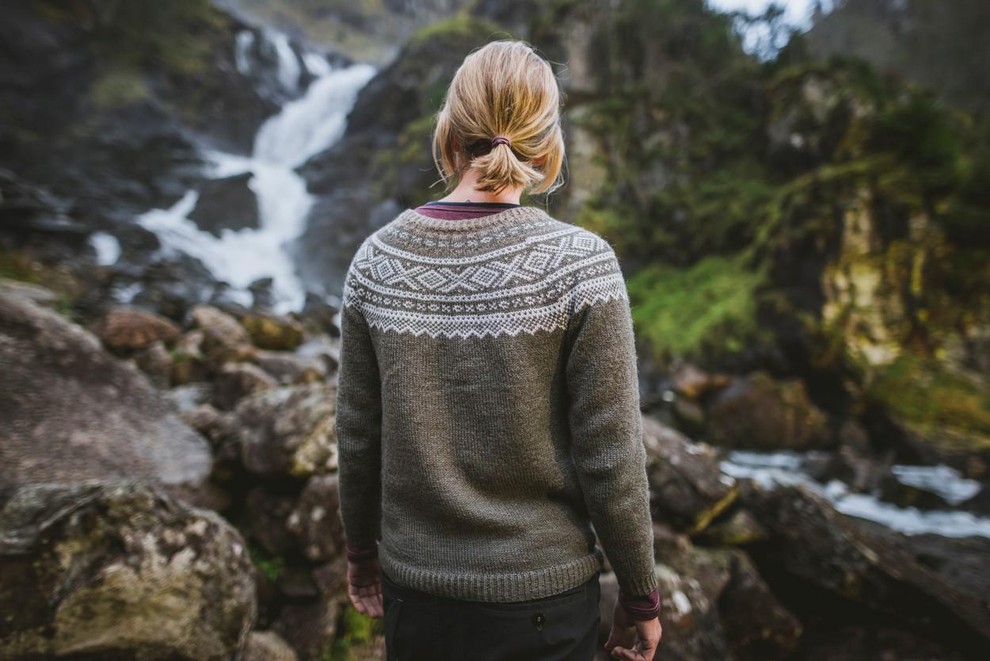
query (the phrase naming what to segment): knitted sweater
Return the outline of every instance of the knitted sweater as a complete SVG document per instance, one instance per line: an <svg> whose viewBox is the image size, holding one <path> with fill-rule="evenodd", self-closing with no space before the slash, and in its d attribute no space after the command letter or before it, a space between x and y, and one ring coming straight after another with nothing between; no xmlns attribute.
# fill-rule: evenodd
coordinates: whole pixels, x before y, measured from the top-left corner
<svg viewBox="0 0 990 661"><path fill-rule="evenodd" d="M601 568L602 556L594 541L596 531L624 592L645 595L656 587L633 330L624 280L613 250L598 234L557 221L535 207L517 207L479 218L450 222L408 210L366 239L355 254L345 280L341 317L342 339L335 429L339 448L341 516L349 543L367 547L380 538L381 568L400 584L437 595L480 601L519 601L559 594L588 580Z"/></svg>

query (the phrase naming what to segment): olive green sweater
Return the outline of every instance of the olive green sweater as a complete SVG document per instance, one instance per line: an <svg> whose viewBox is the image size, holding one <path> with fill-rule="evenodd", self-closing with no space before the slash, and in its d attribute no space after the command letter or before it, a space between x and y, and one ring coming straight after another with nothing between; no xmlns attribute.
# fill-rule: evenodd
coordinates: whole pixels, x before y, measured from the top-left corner
<svg viewBox="0 0 990 661"><path fill-rule="evenodd" d="M625 593L644 596L655 588L653 548L633 330L625 282L611 245L594 233L559 221L533 207L517 207L476 219L449 221L407 210L366 239L355 254L345 280L341 320L342 335L335 428L339 450L341 514L349 543L362 548L379 544L381 567L397 583L440 596L480 601L511 602L550 596L580 585L601 570L602 555L594 540L596 533Z"/></svg>

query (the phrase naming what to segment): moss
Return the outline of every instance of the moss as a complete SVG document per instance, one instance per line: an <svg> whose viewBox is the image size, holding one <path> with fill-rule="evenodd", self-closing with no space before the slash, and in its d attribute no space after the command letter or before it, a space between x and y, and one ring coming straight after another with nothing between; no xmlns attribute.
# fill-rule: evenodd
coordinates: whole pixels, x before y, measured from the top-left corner
<svg viewBox="0 0 990 661"><path fill-rule="evenodd" d="M76 302L83 292L83 285L75 276L64 267L48 265L33 258L29 253L20 251L7 251L0 249L0 280L4 278L41 286L54 292L56 296L53 307L55 311L75 323L80 323L82 316L76 306Z"/></svg>
<svg viewBox="0 0 990 661"><path fill-rule="evenodd" d="M658 357L717 355L742 351L748 345L765 341L765 335L757 323L757 306L759 290L766 280L761 272L751 270L741 257L709 256L689 268L680 269L660 264L651 265L628 279L633 317L638 331Z"/></svg>
<svg viewBox="0 0 990 661"><path fill-rule="evenodd" d="M271 554L259 547L253 544L248 545L249 554L254 565L268 580L276 582L286 569L286 562L283 557Z"/></svg>
<svg viewBox="0 0 990 661"><path fill-rule="evenodd" d="M139 72L133 69L120 67L121 68L111 68L101 74L95 81L89 92L91 101L98 110L107 110L137 102L150 97L150 92Z"/></svg>
<svg viewBox="0 0 990 661"><path fill-rule="evenodd" d="M381 622L360 613L348 604L343 610L338 627L338 634L335 639L333 646L325 661L355 661L379 657L363 653L365 648L371 646L382 633Z"/></svg>
<svg viewBox="0 0 990 661"><path fill-rule="evenodd" d="M493 39L508 38L512 36L497 24L465 13L461 13L451 18L437 22L425 27L412 36L408 42L410 48L419 46L426 42L437 40L466 40L475 38L480 35Z"/></svg>
<svg viewBox="0 0 990 661"><path fill-rule="evenodd" d="M880 402L900 420L921 433L927 439L942 446L969 449L990 449L990 384L981 376L950 370L935 360L907 352L889 365L877 370L868 384L867 393L872 399Z"/></svg>

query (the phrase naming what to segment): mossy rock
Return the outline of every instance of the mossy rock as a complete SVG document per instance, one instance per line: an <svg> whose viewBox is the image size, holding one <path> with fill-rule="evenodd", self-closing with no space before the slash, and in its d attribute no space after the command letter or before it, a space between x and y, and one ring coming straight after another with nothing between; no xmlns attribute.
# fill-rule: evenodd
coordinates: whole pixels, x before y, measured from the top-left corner
<svg viewBox="0 0 990 661"><path fill-rule="evenodd" d="M246 329L254 345L262 349L288 351L296 349L304 341L304 331L301 323L290 318L258 313L250 313L243 316L240 320L241 325Z"/></svg>
<svg viewBox="0 0 990 661"><path fill-rule="evenodd" d="M868 382L865 391L868 398L878 402L907 430L912 449L927 460L946 461L971 474L986 474L990 470L990 415L990 385L984 375L949 369L938 360L907 352L890 364L877 369ZM974 465L971 461L981 457L983 466Z"/></svg>

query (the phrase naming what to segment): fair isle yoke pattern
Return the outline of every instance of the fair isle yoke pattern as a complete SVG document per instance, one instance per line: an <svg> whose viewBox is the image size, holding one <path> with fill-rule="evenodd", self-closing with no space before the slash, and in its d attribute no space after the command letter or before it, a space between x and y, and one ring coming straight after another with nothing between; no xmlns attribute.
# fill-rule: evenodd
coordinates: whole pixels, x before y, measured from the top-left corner
<svg viewBox="0 0 990 661"><path fill-rule="evenodd" d="M610 245L593 232L552 219L539 209L524 207L476 219L455 221L427 218L410 209L365 240L355 255L345 280L343 304L358 308L370 327L389 332L447 338L494 337L563 329L575 313L596 302L628 297L620 266Z"/></svg>

